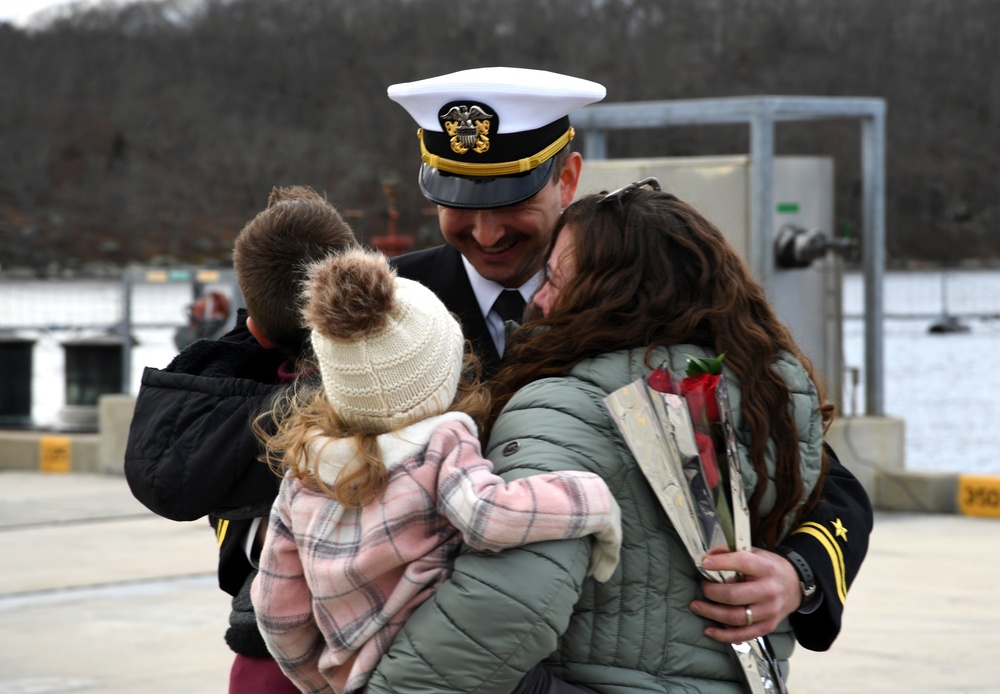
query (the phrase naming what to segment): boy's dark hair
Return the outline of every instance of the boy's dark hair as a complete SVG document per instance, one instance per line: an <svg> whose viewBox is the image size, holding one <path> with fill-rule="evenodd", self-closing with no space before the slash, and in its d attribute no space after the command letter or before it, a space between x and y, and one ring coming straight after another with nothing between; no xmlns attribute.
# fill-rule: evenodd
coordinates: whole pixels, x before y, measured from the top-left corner
<svg viewBox="0 0 1000 694"><path fill-rule="evenodd" d="M306 185L272 189L266 209L245 225L235 241L233 259L238 284L249 315L266 338L272 342L288 357L296 360L308 353L308 332L302 322L299 307L300 294L305 276L305 267L310 263L357 245L353 231L333 205Z"/></svg>

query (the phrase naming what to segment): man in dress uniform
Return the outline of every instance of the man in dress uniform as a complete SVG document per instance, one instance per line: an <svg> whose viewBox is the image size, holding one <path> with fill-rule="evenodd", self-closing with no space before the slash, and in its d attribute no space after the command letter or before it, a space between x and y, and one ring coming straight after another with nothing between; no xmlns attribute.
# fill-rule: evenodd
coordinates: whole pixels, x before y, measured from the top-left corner
<svg viewBox="0 0 1000 694"><path fill-rule="evenodd" d="M405 108L417 123L422 162L418 180L422 194L436 205L444 244L393 259L399 275L425 283L459 318L488 375L495 374L503 357L506 320L517 320L543 280L544 263L559 212L574 199L583 160L569 145L574 136L569 114L605 97L605 88L594 82L544 71L498 67L473 69L389 87L388 96ZM705 599L693 602L690 609L720 624L705 631L708 636L727 643L738 643L769 633L786 617L790 618L800 645L811 650L827 650L838 634L848 590L866 554L872 523L872 506L862 486L829 449L830 469L819 504L774 553L762 550L718 554L705 558L706 569L739 571L747 580L737 584L704 584Z"/></svg>

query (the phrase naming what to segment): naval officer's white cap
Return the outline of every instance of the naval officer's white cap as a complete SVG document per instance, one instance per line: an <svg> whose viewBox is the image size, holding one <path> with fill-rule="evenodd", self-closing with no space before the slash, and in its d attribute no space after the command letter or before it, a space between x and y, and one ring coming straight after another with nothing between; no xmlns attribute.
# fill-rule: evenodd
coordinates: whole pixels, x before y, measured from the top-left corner
<svg viewBox="0 0 1000 694"><path fill-rule="evenodd" d="M575 134L568 119L572 112L604 98L607 90L598 83L549 71L504 67L487 67L465 70L418 81L392 85L388 89L389 97L403 106L419 126L422 161L419 177L420 190L432 202L451 207L479 209L500 207L517 203L533 196L550 180L556 156L572 139Z"/></svg>

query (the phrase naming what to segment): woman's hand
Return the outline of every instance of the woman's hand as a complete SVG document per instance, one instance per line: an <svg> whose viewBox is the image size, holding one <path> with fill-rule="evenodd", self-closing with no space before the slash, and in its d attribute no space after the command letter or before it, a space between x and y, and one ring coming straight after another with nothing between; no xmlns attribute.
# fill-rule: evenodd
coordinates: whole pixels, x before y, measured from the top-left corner
<svg viewBox="0 0 1000 694"><path fill-rule="evenodd" d="M765 550L755 548L750 551L730 551L722 546L710 550L703 560L704 568L717 571L736 571L744 577L742 581L725 584L702 581L703 594L708 600L694 600L691 605L692 612L721 624L705 628L705 635L723 643L740 643L771 633L779 623L800 606L802 597L798 576L792 564L782 556Z"/></svg>

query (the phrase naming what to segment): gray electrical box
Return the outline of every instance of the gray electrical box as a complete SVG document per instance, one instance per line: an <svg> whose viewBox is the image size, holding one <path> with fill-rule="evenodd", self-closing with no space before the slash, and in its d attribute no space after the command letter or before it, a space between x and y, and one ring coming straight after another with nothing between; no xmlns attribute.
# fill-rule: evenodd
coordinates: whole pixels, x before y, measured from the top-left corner
<svg viewBox="0 0 1000 694"><path fill-rule="evenodd" d="M691 204L720 229L744 260L750 265L751 249L761 247L760 241L752 237L750 201L750 156L741 155L724 157L692 157L606 160L585 160L577 196L614 189L649 176L656 176L663 188ZM791 331L798 344L826 381L829 399L841 408L843 389L842 307L841 303L842 259L834 252L818 252L801 260L793 267L777 261L767 264L767 276L757 278L764 287L775 311ZM810 238L832 238L834 234L834 167L831 157L775 157L773 172L774 228L768 231L772 238L764 247L772 248L776 259L779 254L779 240L794 235L801 241Z"/></svg>

